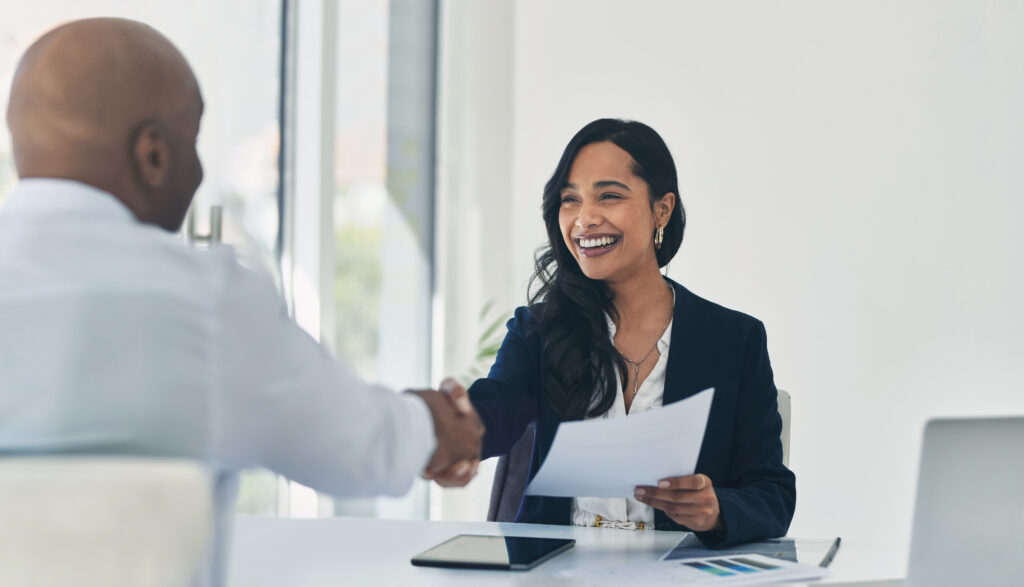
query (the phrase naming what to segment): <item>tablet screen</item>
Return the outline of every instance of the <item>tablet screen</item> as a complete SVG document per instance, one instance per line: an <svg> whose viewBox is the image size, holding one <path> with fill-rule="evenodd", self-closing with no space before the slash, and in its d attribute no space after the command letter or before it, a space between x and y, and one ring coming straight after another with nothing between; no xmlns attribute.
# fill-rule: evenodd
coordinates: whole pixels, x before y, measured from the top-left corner
<svg viewBox="0 0 1024 587"><path fill-rule="evenodd" d="M511 569L521 570L530 568L572 546L576 542L571 539L564 539L471 535L458 535L412 558L412 564L420 566L437 566L461 568Z"/></svg>

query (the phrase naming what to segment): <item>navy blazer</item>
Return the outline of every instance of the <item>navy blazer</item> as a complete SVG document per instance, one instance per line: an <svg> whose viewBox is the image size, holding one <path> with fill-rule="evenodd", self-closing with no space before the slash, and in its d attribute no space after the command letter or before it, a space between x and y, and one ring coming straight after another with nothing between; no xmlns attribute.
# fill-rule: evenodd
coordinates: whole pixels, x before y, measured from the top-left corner
<svg viewBox="0 0 1024 587"><path fill-rule="evenodd" d="M795 507L795 475L782 464L781 423L763 323L754 318L700 298L672 280L666 280L674 287L676 296L664 392L664 404L679 401L709 387L715 388L709 419L695 471L710 477L719 501L725 531L696 533L706 545L714 547L786 535ZM531 421L538 423L529 477L533 479L550 448L561 420L541 391L544 371L539 334L530 330L530 309L520 306L507 325L509 329L487 378L477 380L469 389L470 398L487 429L483 441L483 458L507 454ZM526 496L515 521L554 524L570 524L570 498ZM688 530L663 514L655 509L656 530Z"/></svg>

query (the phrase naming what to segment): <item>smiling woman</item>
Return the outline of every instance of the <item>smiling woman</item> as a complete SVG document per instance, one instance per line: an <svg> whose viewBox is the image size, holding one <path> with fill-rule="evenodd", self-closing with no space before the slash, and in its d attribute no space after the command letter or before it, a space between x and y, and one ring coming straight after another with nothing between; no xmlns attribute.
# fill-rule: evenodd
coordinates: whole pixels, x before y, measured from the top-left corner
<svg viewBox="0 0 1024 587"><path fill-rule="evenodd" d="M681 400L711 386L716 391L695 474L661 479L656 487L639 485L633 498L610 499L526 497L521 503L514 521L695 531L706 544L716 546L786 534L795 506L795 477L782 463L781 424L763 325L754 318L704 300L659 273L681 246L686 218L678 193L676 168L666 144L654 130L639 122L605 119L590 122L571 139L544 190L542 209L549 242L537 259L534 279L540 285L527 307L520 307L508 324L508 332L488 377L476 381L469 389L470 398L486 426L483 457L507 454L531 423L537 423L529 476L535 475L552 444L557 426L564 421L627 416Z"/></svg>
<svg viewBox="0 0 1024 587"><path fill-rule="evenodd" d="M629 410L639 388L642 366L646 378L654 365L647 362L671 319L672 309L671 292L655 285L660 279L656 252L662 246L656 235L662 234L675 207L675 193L653 193L634 170L635 164L630 154L609 139L584 145L579 151L569 169L568 181L560 191L558 223L564 243L586 279L600 281L610 288L622 287L650 291L657 311L666 319L645 324L640 321L630 321L631 328L618 326L614 343L619 356L634 369L624 374L624 389L633 391L625 395L625 410ZM621 310L613 303L608 314L615 316ZM545 217L549 203L554 197L545 196ZM628 358L642 354L643 359L635 360Z"/></svg>
<svg viewBox="0 0 1024 587"><path fill-rule="evenodd" d="M682 204L677 205L678 186L675 166L666 144L654 130L639 122L604 119L587 124L569 143L544 191L542 209L550 247L538 257L535 277L542 285L531 301L531 308L537 310L538 328L548 333L549 356L563 366L564 377L553 376L546 386L551 397L570 420L606 413L617 398L618 372L627 374L626 363L641 366L639 375L622 380L624 390L638 388L641 380L649 376L657 359L650 350L662 336L672 315L673 295L658 271L674 256L682 241L686 217ZM609 330L609 317L615 330L613 337L594 335ZM627 410L635 397L631 395L625 399ZM597 360L596 369L591 364L591 352ZM629 361L646 355L648 360Z"/></svg>

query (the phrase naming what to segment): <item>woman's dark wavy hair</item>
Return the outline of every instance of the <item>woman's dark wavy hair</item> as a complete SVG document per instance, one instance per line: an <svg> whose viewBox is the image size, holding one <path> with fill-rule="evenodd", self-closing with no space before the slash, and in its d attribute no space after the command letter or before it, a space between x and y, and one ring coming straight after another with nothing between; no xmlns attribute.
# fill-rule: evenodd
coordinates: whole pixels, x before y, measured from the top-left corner
<svg viewBox="0 0 1024 587"><path fill-rule="evenodd" d="M603 281L587 278L564 242L559 223L562 190L568 182L570 169L579 151L588 144L610 141L632 156L632 173L645 181L649 189L652 208L668 192L676 194L676 204L665 228L663 244L656 254L659 267L664 267L674 256L682 242L686 217L679 196L677 173L673 159L664 141L651 127L639 122L615 119L598 119L584 126L568 143L554 172L544 189L542 207L549 243L538 251L531 286L541 284L530 297L532 331L538 333L542 345L544 394L562 420L578 420L606 412L615 403L616 377L625 371L625 362L611 341L605 313L615 317L612 292Z"/></svg>

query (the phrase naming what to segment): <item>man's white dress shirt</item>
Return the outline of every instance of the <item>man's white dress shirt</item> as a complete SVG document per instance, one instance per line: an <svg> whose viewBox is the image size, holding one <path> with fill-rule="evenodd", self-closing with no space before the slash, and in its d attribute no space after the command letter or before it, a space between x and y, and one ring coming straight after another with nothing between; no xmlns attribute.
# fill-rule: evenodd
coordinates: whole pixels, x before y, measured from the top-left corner
<svg viewBox="0 0 1024 587"><path fill-rule="evenodd" d="M632 529L637 529L642 522L645 529L654 529L654 508L633 498L602 498L578 497L571 500L571 517L573 525L595 526L600 515L601 525ZM605 413L588 419L606 419L623 417L662 407L669 348L671 341L672 320L671 320L656 343L659 356L654 367L641 384L627 414L621 381L617 376L616 395L612 407ZM616 326L610 317L606 316L610 336L614 344ZM662 450L662 447L651 446L650 451ZM609 470L607 475L616 475L615 471ZM673 288L673 303L675 298L675 293Z"/></svg>
<svg viewBox="0 0 1024 587"><path fill-rule="evenodd" d="M222 562L240 468L265 467L318 490L338 496L397 495L405 493L436 447L432 419L427 406L418 398L363 383L348 367L332 358L288 317L285 305L272 282L239 266L228 246L196 252L162 229L142 224L112 195L74 181L30 178L19 183L0 208L0 438L0 454L83 452L191 457L209 464L216 480L217 540L208 573L197 582L217 585L223 578Z"/></svg>

